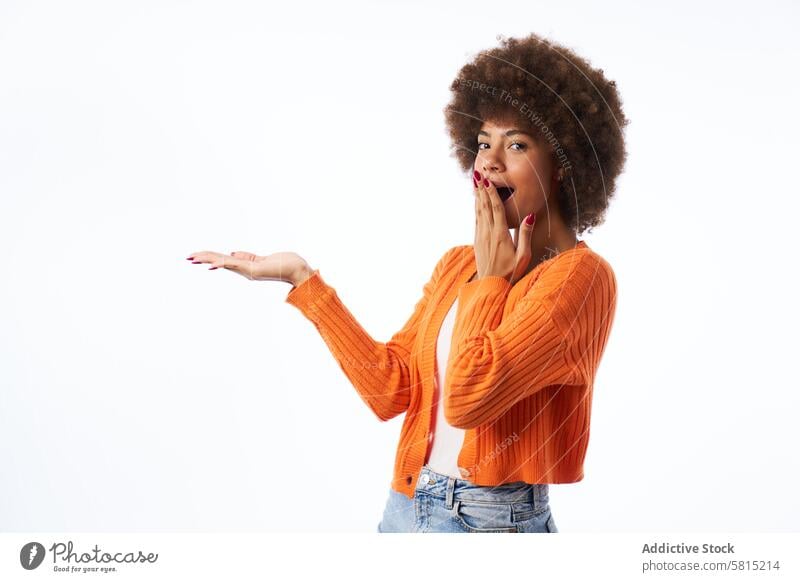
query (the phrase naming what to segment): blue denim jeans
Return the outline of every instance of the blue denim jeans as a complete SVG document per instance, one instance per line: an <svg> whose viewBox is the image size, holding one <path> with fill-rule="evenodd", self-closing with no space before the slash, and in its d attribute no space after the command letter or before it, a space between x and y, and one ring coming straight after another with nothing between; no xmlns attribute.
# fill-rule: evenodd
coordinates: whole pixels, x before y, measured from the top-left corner
<svg viewBox="0 0 800 582"><path fill-rule="evenodd" d="M425 464L420 473L412 499L390 488L389 497L377 531L383 533L558 533L549 505L548 484L529 484L521 481L494 486L482 486L433 471Z"/></svg>

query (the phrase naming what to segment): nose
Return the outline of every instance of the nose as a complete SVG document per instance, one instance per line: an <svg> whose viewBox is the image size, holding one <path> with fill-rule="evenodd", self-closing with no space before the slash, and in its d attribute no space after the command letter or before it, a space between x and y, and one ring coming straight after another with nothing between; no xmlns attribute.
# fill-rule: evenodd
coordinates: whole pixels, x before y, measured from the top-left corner
<svg viewBox="0 0 800 582"><path fill-rule="evenodd" d="M485 175L498 172L500 168L500 163L493 155L489 154L482 155L481 163L482 173Z"/></svg>

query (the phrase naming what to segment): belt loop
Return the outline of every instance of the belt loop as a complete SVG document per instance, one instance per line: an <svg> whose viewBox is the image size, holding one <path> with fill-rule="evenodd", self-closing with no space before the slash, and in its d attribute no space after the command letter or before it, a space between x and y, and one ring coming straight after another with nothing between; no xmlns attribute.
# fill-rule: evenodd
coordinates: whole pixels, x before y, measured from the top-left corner
<svg viewBox="0 0 800 582"><path fill-rule="evenodd" d="M452 509L453 505L453 499L455 483L455 479L449 475L446 488L446 501L445 506L448 510Z"/></svg>
<svg viewBox="0 0 800 582"><path fill-rule="evenodd" d="M533 484L533 505L536 510L540 509L540 484Z"/></svg>

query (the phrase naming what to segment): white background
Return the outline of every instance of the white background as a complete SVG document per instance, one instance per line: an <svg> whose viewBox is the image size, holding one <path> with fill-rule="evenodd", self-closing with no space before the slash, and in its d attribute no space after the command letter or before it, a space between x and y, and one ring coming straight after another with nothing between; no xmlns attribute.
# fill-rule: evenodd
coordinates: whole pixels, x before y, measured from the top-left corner
<svg viewBox="0 0 800 582"><path fill-rule="evenodd" d="M374 339L385 342L407 319L437 259L450 246L473 243L474 214L471 185L449 153L442 112L458 69L497 38L537 32L580 53L618 83L628 118L628 162L604 225L583 238L614 267L619 286L617 318L595 384L592 429L583 482L551 486L551 506L560 531L798 531L798 423L796 256L792 222L800 210L796 181L798 5L789 1L737 7L727 3L453 2L303 3L136 1L5 1L0 6L0 468L0 528L4 531L375 531L386 501L402 416L381 424L359 398L313 326L285 300L289 283L257 282L184 260L196 250L298 251L323 276Z"/></svg>

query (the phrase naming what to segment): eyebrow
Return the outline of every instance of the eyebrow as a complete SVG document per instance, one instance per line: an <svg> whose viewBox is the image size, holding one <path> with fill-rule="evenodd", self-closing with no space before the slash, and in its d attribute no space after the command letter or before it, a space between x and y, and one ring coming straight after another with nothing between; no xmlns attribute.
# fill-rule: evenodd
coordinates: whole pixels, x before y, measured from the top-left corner
<svg viewBox="0 0 800 582"><path fill-rule="evenodd" d="M516 129L513 129L506 132L504 136L512 136L518 134L522 134L532 138L533 137L530 133ZM490 137L489 133L483 130L478 131L478 135L484 135Z"/></svg>

